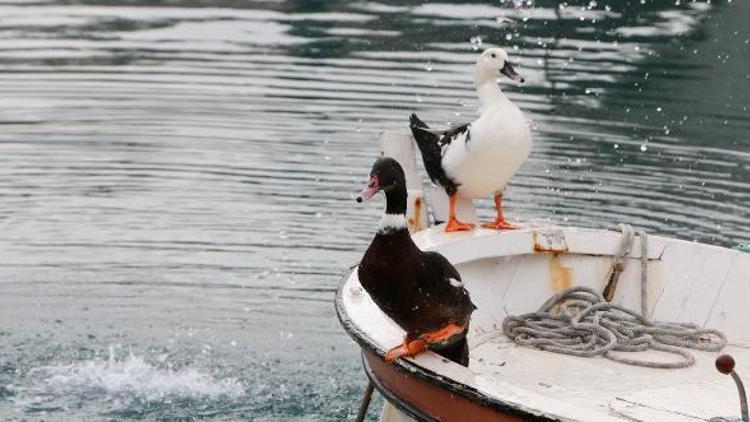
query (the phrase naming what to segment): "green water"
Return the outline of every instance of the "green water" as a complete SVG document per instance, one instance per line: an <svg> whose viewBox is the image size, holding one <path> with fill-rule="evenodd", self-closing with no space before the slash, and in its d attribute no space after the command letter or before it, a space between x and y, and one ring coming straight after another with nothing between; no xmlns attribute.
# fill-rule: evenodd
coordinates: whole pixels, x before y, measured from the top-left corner
<svg viewBox="0 0 750 422"><path fill-rule="evenodd" d="M502 81L504 89L533 122L534 150L506 194L512 219L598 227L625 221L654 233L727 246L750 242L750 114L749 2L567 2L411 2L83 1L0 1L0 287L0 418L6 420L147 419L347 420L355 412L364 383L356 347L339 326L331 302L342 271L364 251L381 212L377 204L359 207L353 200L378 152L376 137L380 130L405 130L410 111L437 125L470 121L477 114L471 67L479 50L493 44L507 48L527 82L522 87ZM491 215L490 202L480 201L482 216Z"/></svg>

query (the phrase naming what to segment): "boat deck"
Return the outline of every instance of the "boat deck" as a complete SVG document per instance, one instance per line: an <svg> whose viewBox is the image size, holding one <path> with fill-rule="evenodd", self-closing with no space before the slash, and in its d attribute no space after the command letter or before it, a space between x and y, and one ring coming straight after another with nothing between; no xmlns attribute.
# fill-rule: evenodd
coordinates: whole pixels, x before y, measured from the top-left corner
<svg viewBox="0 0 750 422"><path fill-rule="evenodd" d="M739 397L731 377L718 373L714 364L717 353L692 351L697 361L692 367L683 369L656 369L625 365L602 358L583 358L541 351L515 345L504 336L500 335L473 346L471 354L470 370L476 374L474 381L485 392L499 398L513 400L522 395L524 404L549 414L566 415L587 420L651 420L668 421L705 420L718 416L739 415ZM729 346L722 352L732 354L737 362L737 371L741 374L750 373L750 349ZM672 356L654 352L642 352L638 357L673 360ZM509 389L514 397L507 397Z"/></svg>

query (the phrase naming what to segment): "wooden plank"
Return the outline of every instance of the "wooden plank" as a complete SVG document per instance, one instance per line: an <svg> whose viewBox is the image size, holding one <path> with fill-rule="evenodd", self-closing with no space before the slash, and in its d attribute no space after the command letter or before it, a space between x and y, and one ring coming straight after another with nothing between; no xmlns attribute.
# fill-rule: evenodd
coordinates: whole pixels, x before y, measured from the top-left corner
<svg viewBox="0 0 750 422"><path fill-rule="evenodd" d="M416 153L412 136L408 134L395 132L384 131L379 134L379 138L382 154L385 156L393 158L401 164L406 177L407 189L422 189L422 181L417 172Z"/></svg>
<svg viewBox="0 0 750 422"><path fill-rule="evenodd" d="M654 320L681 322L689 322L702 324L706 321L718 295L720 288L727 276L737 253L728 249L712 248L706 249L704 245L685 242L674 242L667 245L662 258L665 266L664 279L664 287L661 294L658 298L653 315Z"/></svg>
<svg viewBox="0 0 750 422"><path fill-rule="evenodd" d="M519 257L509 259L503 258L482 260L470 262L459 267L460 272L473 301L478 308L472 315L471 322L471 337L502 330L502 321L507 315L504 309L498 309L497 304L501 302L522 261Z"/></svg>
<svg viewBox="0 0 750 422"><path fill-rule="evenodd" d="M641 307L641 264L640 259L629 259L624 272L622 273L612 302L634 310L640 313ZM648 313L647 317L652 317L660 294L664 290L665 279L663 273L663 263L659 260L650 260L648 266L647 291L647 305Z"/></svg>
<svg viewBox="0 0 750 422"><path fill-rule="evenodd" d="M610 406L619 413L634 419L644 421L705 421L714 417L739 414L739 406L737 392L728 377L721 377L717 376L706 379L697 379L692 383L682 385L657 388L649 388L619 396L610 402ZM706 405L707 394L710 394L710 406Z"/></svg>
<svg viewBox="0 0 750 422"><path fill-rule="evenodd" d="M428 200L432 207L434 220L439 223L446 222L448 218L448 197L443 188L431 184L428 190ZM456 213L459 221L477 224L478 222L475 205L471 199L459 196L456 206Z"/></svg>
<svg viewBox="0 0 750 422"><path fill-rule="evenodd" d="M750 346L750 305L748 301L750 297L750 254L738 252L730 270L722 285L718 296L705 323L705 327L719 329L727 335L730 343Z"/></svg>
<svg viewBox="0 0 750 422"><path fill-rule="evenodd" d="M548 252L549 248L556 252L600 256L611 256L620 251L622 235L616 232L572 227L538 226L503 232L480 228L470 232L445 233L441 228L434 228L414 234L414 240L422 249L437 250L446 255L454 264L472 260L502 256ZM649 259L659 259L666 243L664 238L649 236ZM630 258L640 258L639 240L636 240Z"/></svg>

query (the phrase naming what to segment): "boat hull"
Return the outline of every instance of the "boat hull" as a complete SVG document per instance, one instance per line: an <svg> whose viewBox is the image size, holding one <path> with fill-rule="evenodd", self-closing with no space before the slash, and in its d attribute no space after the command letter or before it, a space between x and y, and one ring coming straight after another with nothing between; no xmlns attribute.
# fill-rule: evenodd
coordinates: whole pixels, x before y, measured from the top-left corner
<svg viewBox="0 0 750 422"><path fill-rule="evenodd" d="M382 395L401 410L417 420L436 421L518 422L530 419L527 414L524 418L496 409L488 408L461 395L453 393L423 378L402 370L392 364L387 363L377 354L363 350L362 355L364 367L367 375Z"/></svg>

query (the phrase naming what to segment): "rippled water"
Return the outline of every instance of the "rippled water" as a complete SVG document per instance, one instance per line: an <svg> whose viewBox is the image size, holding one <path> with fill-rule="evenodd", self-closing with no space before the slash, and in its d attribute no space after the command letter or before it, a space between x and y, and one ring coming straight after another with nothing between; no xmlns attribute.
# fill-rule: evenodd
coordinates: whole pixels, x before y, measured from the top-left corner
<svg viewBox="0 0 750 422"><path fill-rule="evenodd" d="M380 130L405 130L407 114L416 109L427 121L444 124L473 119L477 103L472 87L472 64L479 49L496 44L510 49L527 84L502 86L534 122L533 155L509 188L508 203L513 218L600 227L624 220L656 233L729 246L750 241L750 153L749 2L622 2L597 2L507 1L462 4L378 2L129 1L0 1L0 360L0 415L4 418L224 417L263 420L346 419L355 411L364 382L356 348L341 329L333 313L332 296L344 268L360 256L380 214L379 206L357 206L352 200L379 149L375 138Z"/></svg>

